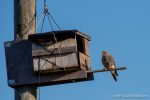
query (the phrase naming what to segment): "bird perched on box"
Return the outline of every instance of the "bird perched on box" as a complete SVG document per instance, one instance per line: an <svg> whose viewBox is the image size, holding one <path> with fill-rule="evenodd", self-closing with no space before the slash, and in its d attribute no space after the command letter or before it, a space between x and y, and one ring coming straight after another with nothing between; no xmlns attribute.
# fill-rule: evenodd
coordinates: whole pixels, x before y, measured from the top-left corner
<svg viewBox="0 0 150 100"><path fill-rule="evenodd" d="M114 59L112 56L113 55L111 55L106 51L102 51L102 63L106 69L115 69L116 67ZM112 77L113 77L116 82L117 80L117 75L118 77L117 70L113 70L115 71L111 71Z"/></svg>

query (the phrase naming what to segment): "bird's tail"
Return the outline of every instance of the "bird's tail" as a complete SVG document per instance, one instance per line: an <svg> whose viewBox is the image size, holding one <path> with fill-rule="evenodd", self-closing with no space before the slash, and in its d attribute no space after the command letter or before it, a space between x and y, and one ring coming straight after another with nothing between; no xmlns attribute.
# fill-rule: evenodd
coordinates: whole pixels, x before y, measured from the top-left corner
<svg viewBox="0 0 150 100"><path fill-rule="evenodd" d="M118 76L117 70L115 70L115 75ZM116 65L114 63L114 65L116 69Z"/></svg>
<svg viewBox="0 0 150 100"><path fill-rule="evenodd" d="M117 70L115 70L115 73L117 77L118 75Z"/></svg>
<svg viewBox="0 0 150 100"><path fill-rule="evenodd" d="M112 77L113 77L116 82L117 80L117 78L115 73L117 73L115 71L111 71Z"/></svg>

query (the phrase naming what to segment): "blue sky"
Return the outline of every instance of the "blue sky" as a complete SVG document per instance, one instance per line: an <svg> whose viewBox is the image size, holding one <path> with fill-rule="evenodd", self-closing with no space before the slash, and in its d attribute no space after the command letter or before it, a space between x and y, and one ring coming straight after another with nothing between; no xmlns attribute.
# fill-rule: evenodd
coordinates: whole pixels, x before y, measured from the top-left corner
<svg viewBox="0 0 150 100"><path fill-rule="evenodd" d="M98 100L102 99L107 100L120 100L123 98L116 98L112 95L131 94L135 94L148 95L141 100L150 100L150 82L149 78L150 72L149 73L150 67L150 45L149 47L150 39L150 0L51 0L47 1L48 7L51 13L55 18L62 29L78 29L83 32L88 33L92 38L90 45L91 65L92 69L96 69L103 68L101 61L101 51L106 50L110 52L114 57L116 61L117 66L126 66L128 69L124 71L119 71L118 82L114 82L109 72L95 74L95 79L94 81L71 84L41 87L41 100L45 100L49 99L56 100L84 100ZM0 63L1 67L0 74L0 90L2 91L0 95L1 100L13 100L14 96L13 89L7 86L7 80L5 60L4 49L3 44L5 41L9 41L13 39L13 4L13 0L1 0L0 3ZM37 7L38 19L43 11L43 0L37 0ZM45 25L44 31L51 31L47 23ZM142 98L132 98L135 99L140 99ZM128 100L130 98L124 98Z"/></svg>

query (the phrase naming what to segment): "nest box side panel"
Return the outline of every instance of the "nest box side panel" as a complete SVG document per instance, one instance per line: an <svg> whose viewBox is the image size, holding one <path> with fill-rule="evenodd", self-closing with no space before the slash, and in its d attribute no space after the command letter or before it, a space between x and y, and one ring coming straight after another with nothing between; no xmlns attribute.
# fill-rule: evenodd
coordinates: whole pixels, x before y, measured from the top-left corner
<svg viewBox="0 0 150 100"><path fill-rule="evenodd" d="M86 55L90 56L89 45L89 40L88 40L85 38L83 38L84 51Z"/></svg>
<svg viewBox="0 0 150 100"><path fill-rule="evenodd" d="M31 42L27 40L22 40L24 41L19 41L15 43L13 42L7 42L4 44L5 46L6 63L7 67L8 85L10 86L16 84L20 84L21 81L23 81L27 80L29 76L28 75L28 71L33 70L31 69L33 64L32 63L32 59L31 50L32 50L31 46Z"/></svg>
<svg viewBox="0 0 150 100"><path fill-rule="evenodd" d="M90 61L90 57L80 52L79 53L79 59L81 68L86 70L89 71L91 70Z"/></svg>

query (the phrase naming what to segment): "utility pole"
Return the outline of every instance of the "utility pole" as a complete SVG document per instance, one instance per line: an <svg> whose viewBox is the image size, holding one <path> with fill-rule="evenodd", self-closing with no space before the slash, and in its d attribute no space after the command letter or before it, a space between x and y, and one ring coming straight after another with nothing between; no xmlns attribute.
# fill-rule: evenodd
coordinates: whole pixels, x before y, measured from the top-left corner
<svg viewBox="0 0 150 100"><path fill-rule="evenodd" d="M36 29L36 0L14 0L14 38L15 40L19 38L22 40L23 39L27 39L29 34L34 34Z"/></svg>
<svg viewBox="0 0 150 100"><path fill-rule="evenodd" d="M36 29L36 0L14 0L14 39L16 40L20 39L19 40L27 39L29 34L34 34ZM37 100L37 87L33 86L19 86L21 87L16 87L14 92L15 92L15 100Z"/></svg>

